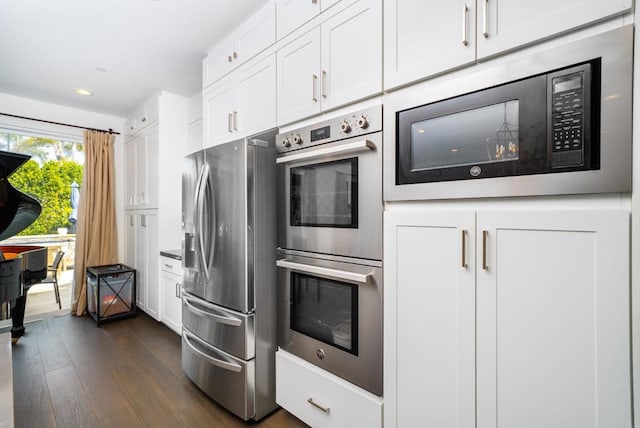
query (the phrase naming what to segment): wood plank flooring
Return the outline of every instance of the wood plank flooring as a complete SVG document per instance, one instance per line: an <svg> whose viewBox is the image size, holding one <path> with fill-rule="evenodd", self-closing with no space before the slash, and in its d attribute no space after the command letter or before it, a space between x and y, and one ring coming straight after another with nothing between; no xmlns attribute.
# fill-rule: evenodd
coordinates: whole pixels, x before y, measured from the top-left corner
<svg viewBox="0 0 640 428"><path fill-rule="evenodd" d="M245 423L212 401L195 386L181 370L180 337L142 312L135 318L122 320L96 327L95 322L88 317L75 317L58 313L27 324L25 336L13 348L14 404L15 427L45 427L214 427L229 428L249 426L267 428L296 428L307 426L282 408L257 423Z"/></svg>

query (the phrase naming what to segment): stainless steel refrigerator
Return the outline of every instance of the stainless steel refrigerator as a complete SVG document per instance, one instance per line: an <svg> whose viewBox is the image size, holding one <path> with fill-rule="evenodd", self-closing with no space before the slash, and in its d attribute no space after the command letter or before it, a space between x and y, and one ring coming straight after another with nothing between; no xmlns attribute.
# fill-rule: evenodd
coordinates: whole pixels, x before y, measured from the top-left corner
<svg viewBox="0 0 640 428"><path fill-rule="evenodd" d="M183 307L182 368L194 383L214 400L244 420L261 418L275 409L275 352L276 348L275 283L276 279L275 168L275 136L277 129L257 135L200 151L185 158L182 183L183 259Z"/></svg>

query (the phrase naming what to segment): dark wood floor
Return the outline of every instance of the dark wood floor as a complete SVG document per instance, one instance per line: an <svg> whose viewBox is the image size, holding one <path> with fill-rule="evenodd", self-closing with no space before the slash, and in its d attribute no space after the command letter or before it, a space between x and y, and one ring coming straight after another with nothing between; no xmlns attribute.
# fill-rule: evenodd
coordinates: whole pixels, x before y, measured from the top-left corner
<svg viewBox="0 0 640 428"><path fill-rule="evenodd" d="M306 427L303 423L282 409L259 422L246 424L213 402L191 383L181 370L180 357L180 337L143 313L135 318L117 321L98 328L89 317L51 316L26 325L26 334L13 348L15 423L16 427L159 427L240 427L249 426L271 428Z"/></svg>

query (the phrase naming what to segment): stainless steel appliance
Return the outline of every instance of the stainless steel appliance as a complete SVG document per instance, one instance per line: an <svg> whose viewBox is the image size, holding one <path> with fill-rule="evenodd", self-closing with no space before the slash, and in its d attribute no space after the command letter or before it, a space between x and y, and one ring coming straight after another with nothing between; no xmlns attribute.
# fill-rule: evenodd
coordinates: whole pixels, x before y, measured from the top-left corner
<svg viewBox="0 0 640 428"><path fill-rule="evenodd" d="M382 178L382 106L338 117L277 136L278 192L278 346L377 395L382 395Z"/></svg>
<svg viewBox="0 0 640 428"><path fill-rule="evenodd" d="M261 418L275 409L275 351L276 345L275 290L275 246L275 153L274 142L276 131L272 131L207 149L186 157L183 178L183 297L182 368L192 381L213 399L244 420Z"/></svg>
<svg viewBox="0 0 640 428"><path fill-rule="evenodd" d="M276 139L278 171L278 188L284 191L279 194L278 211L278 247L282 248L376 260L382 260L382 107L378 106L278 135Z"/></svg>
<svg viewBox="0 0 640 428"><path fill-rule="evenodd" d="M633 28L628 26L490 68L486 67L440 84L426 85L391 96L386 108L385 127L388 136L394 130L396 141L385 153L385 200L438 199L473 197L619 192L631 191L631 129Z"/></svg>

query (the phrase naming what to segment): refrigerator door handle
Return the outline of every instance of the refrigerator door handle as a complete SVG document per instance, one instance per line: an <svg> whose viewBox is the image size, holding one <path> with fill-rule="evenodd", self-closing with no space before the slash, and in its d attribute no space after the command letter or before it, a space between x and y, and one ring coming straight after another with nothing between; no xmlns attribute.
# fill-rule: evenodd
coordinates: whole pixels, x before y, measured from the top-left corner
<svg viewBox="0 0 640 428"><path fill-rule="evenodd" d="M183 329L183 338L186 345L195 353L210 363L216 366L226 370L232 371L237 373L242 371L242 366L232 363L214 358L198 349L192 344L190 340L195 338L195 337ZM203 343L200 343L201 346L207 346Z"/></svg>
<svg viewBox="0 0 640 428"><path fill-rule="evenodd" d="M207 273L212 265L215 252L217 229L217 222L215 201L214 186L210 186L208 178L209 176L209 167L210 166L206 165L207 169L206 178L203 184L203 194L206 195L202 198L206 201L205 202L211 211L211 215L212 219L211 223L212 227L212 232L210 235L210 243L206 257ZM211 200L207 202L206 198L208 194L206 190L210 188Z"/></svg>
<svg viewBox="0 0 640 428"><path fill-rule="evenodd" d="M199 254L205 276L208 282L210 278L207 262L205 255L204 236L203 232L204 230L204 206L203 202L204 194L204 188L208 180L209 170L209 166L205 163L202 168L200 182L199 190L196 201L196 211L197 215Z"/></svg>
<svg viewBox="0 0 640 428"><path fill-rule="evenodd" d="M206 317L211 318L220 323L236 327L242 326L242 320L237 318L229 317L220 315L200 309L191 304L191 300L185 295L183 297L183 301L185 305L190 310L198 315ZM205 306L209 307L210 306L202 303L204 307ZM212 311L216 309L211 308Z"/></svg>

